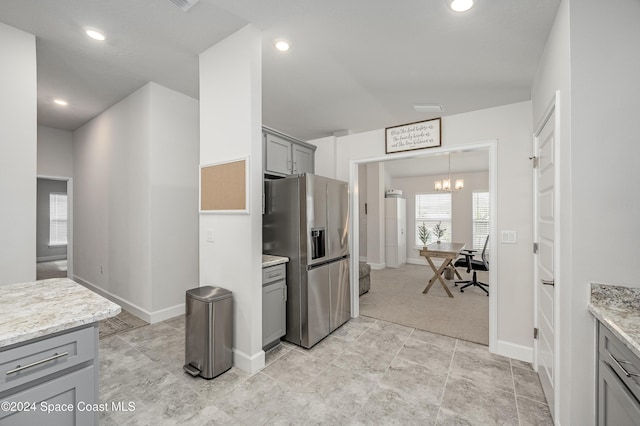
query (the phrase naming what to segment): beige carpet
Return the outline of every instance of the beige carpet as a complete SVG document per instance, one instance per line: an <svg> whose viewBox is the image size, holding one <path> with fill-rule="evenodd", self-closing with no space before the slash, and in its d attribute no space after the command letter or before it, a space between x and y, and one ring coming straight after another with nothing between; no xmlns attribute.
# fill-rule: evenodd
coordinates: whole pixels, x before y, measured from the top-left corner
<svg viewBox="0 0 640 426"><path fill-rule="evenodd" d="M36 279L39 280L54 278L62 278L67 277L67 259L63 260L52 261L42 262L38 262L36 265Z"/></svg>
<svg viewBox="0 0 640 426"><path fill-rule="evenodd" d="M462 293L449 281L449 286L454 298L449 298L439 282L435 283L426 295L422 293L427 281L433 274L428 266L406 264L403 268L371 271L371 290L360 297L360 314L464 340L488 345L489 305L489 297L477 287L469 287ZM478 272L479 281L488 283L488 272ZM467 279L467 274L461 270L462 278Z"/></svg>
<svg viewBox="0 0 640 426"><path fill-rule="evenodd" d="M114 334L148 325L148 323L125 310L122 310L121 313L114 317L108 318L99 322L99 337L100 339Z"/></svg>

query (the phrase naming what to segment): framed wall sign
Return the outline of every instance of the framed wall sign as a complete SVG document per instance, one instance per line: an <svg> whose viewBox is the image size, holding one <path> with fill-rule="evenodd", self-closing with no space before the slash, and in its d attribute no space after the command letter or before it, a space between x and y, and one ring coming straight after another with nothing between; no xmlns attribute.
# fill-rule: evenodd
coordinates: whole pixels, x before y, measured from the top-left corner
<svg viewBox="0 0 640 426"><path fill-rule="evenodd" d="M385 152L388 154L398 152L437 147L441 146L441 118L428 120L385 128Z"/></svg>
<svg viewBox="0 0 640 426"><path fill-rule="evenodd" d="M208 164L200 166L200 213L249 214L249 157L242 159L229 161L213 164Z"/></svg>

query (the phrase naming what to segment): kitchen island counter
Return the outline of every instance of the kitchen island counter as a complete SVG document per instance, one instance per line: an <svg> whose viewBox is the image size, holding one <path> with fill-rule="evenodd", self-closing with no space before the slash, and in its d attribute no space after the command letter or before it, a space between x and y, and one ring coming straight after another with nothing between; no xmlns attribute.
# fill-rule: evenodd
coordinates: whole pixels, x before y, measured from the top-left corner
<svg viewBox="0 0 640 426"><path fill-rule="evenodd" d="M619 286L599 284L591 284L591 298L589 306L590 312L608 329L626 345L636 356L640 357L640 288L635 288Z"/></svg>
<svg viewBox="0 0 640 426"><path fill-rule="evenodd" d="M86 325L117 315L121 310L120 306L110 301L77 283L67 278L56 278L45 280L0 286L0 348L81 326Z"/></svg>

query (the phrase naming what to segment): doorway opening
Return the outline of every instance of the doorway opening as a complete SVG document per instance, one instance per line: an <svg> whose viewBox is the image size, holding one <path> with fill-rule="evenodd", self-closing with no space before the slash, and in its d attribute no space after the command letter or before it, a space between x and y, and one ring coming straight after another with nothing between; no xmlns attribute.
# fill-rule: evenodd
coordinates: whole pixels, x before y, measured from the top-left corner
<svg viewBox="0 0 640 426"><path fill-rule="evenodd" d="M71 178L61 177L37 176L36 226L36 280L54 278L72 277L72 201Z"/></svg>
<svg viewBox="0 0 640 426"><path fill-rule="evenodd" d="M351 161L350 179L352 186L352 282L359 283L359 261L364 261L371 266L371 290L360 298L357 283L352 294L354 316L361 314L421 329L489 345L489 351L495 351L497 331L497 273L489 271L477 271L477 280L489 284L489 297L477 287L466 288L462 294L454 284L454 280L472 280L473 272L466 274L466 268L455 268L462 275L446 282L454 297L450 299L437 281L426 294L421 293L433 272L419 252L423 247L418 228L423 220L428 228L432 228L426 217L420 217L419 204L425 194L439 194L438 198L448 198L448 218L442 217L442 226L448 228L446 238L464 243L466 248L476 250L475 259L479 260L487 235L496 233L497 179L496 140L462 147L438 148L423 154L410 153L395 155L390 159L386 157ZM387 189L401 190L406 206L406 225L403 242L392 247L386 243L397 239L389 233L385 214L385 203L392 204L384 194ZM422 324L433 325L433 319L420 318L420 300L432 302L441 309L447 303L460 305L458 313L450 309L444 309L438 319L442 327L430 328ZM449 172L451 180L464 179L465 188L457 193L434 190L434 180L448 178ZM465 326L465 314L470 324L477 320L470 309L484 317L484 329L467 330ZM482 202L487 214L476 217L473 210ZM490 261L492 271L497 269L496 255ZM363 168L373 169L374 179L363 172ZM468 332L483 335L482 339L472 338ZM451 171L446 166L449 155L452 161ZM403 257L403 250L406 254L406 262L395 262ZM371 188L371 181L379 183L378 188ZM397 268L388 268L387 259L391 262ZM385 168L391 172L384 176L380 174ZM389 257L386 250L392 250ZM412 313L411 305L416 305Z"/></svg>

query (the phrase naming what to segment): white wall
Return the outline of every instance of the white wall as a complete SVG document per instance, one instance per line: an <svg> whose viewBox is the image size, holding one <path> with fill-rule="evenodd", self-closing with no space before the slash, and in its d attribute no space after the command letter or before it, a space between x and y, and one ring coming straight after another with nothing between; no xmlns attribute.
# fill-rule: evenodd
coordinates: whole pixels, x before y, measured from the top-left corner
<svg viewBox="0 0 640 426"><path fill-rule="evenodd" d="M452 180L460 178L464 179L464 188L458 191L452 191L452 240L456 242L464 242L469 249L473 249L472 230L472 195L474 191L489 191L489 177L488 172L476 172L474 173L458 173L452 174ZM392 187L403 190L403 196L406 200L407 222L407 262L427 265L424 257L419 256L419 251L422 247L422 243L416 244L416 234L415 217L416 213L415 202L416 194L434 193L434 180L442 179L442 175L427 175L418 177L396 178L392 179Z"/></svg>
<svg viewBox="0 0 640 426"><path fill-rule="evenodd" d="M39 176L58 177L73 178L73 132L42 126L37 126L37 172Z"/></svg>
<svg viewBox="0 0 640 426"><path fill-rule="evenodd" d="M335 149L336 137L331 136L310 141L308 143L315 145L317 148L314 155L315 165L315 174L318 175L332 178L336 178L336 166Z"/></svg>
<svg viewBox="0 0 640 426"><path fill-rule="evenodd" d="M261 80L261 36L258 30L249 25L200 54L200 165L236 160L249 157L249 214L200 214L200 284L224 287L232 291L234 300L234 365L247 371L254 372L264 367L264 353L262 349L262 277L261 273L262 237L262 187ZM213 231L213 242L206 242L207 231Z"/></svg>
<svg viewBox="0 0 640 426"><path fill-rule="evenodd" d="M562 2L532 91L535 118L539 117L554 90L561 90L561 204L560 208L561 244L560 250L561 266L559 293L561 304L560 332L562 344L560 348L560 423L565 424L595 424L595 322L587 311L590 282L598 282L640 287L640 282L626 269L637 259L640 207L640 193L628 189L628 183L640 182L637 160L640 156L640 146L637 142L637 118L640 113L640 82L637 77L640 66L640 50L636 47L640 36L640 4L635 0L619 0L614 7L594 0ZM601 230L606 219L606 231ZM595 62L608 66L594 66ZM597 127L593 123L605 123Z"/></svg>
<svg viewBox="0 0 640 426"><path fill-rule="evenodd" d="M0 57L2 61L0 68L0 91L2 98L0 105L0 196L3 200L0 224L0 233L2 240L0 247L0 285L35 280L36 274L36 150L37 143L36 128L36 57L35 36L0 23Z"/></svg>
<svg viewBox="0 0 640 426"><path fill-rule="evenodd" d="M198 219L199 101L154 83L150 83L151 87L150 134L150 229L152 301L151 306L153 312L160 312L182 304L185 297L185 291L198 286Z"/></svg>
<svg viewBox="0 0 640 426"><path fill-rule="evenodd" d="M150 138L149 129L149 108L151 86L147 85L108 109L74 132L74 163L75 167L74 208L74 277L94 286L132 305L143 313L151 313L151 285L149 235L149 163L148 158Z"/></svg>
<svg viewBox="0 0 640 426"><path fill-rule="evenodd" d="M533 272L531 257L532 231L532 176L530 160L532 127L531 120L531 103L529 101L457 115L442 117L443 147L454 147L490 140L498 140L497 153L498 161L497 222L498 230L515 230L518 236L518 243L505 246L498 243L492 245L492 252L497 256L496 265L499 286L498 295L498 352L503 354L522 359L531 359L533 343L532 337L533 319L533 295L531 279ZM337 178L349 180L349 163L353 160L365 160L369 158L384 157L384 129L337 138ZM368 229L372 227L369 218ZM390 160L394 155L387 155Z"/></svg>
<svg viewBox="0 0 640 426"><path fill-rule="evenodd" d="M184 312L184 290L197 283L197 263L194 248L197 244L196 205L197 201L197 176L187 169L195 166L198 149L197 126L197 101L150 82L74 132L74 277L120 303L144 319L152 323ZM174 237L169 244L167 237Z"/></svg>

